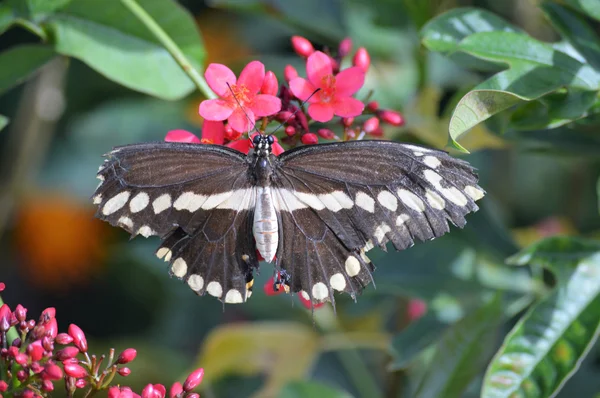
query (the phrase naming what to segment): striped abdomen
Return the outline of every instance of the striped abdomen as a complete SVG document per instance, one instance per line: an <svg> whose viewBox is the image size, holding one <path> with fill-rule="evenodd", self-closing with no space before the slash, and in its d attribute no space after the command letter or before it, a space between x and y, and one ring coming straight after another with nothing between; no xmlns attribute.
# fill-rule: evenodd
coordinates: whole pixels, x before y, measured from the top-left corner
<svg viewBox="0 0 600 398"><path fill-rule="evenodd" d="M270 187L256 187L257 192L256 199L256 203L254 215L253 232L257 248L259 252L266 261L271 262L276 254L279 236L278 231L278 222Z"/></svg>

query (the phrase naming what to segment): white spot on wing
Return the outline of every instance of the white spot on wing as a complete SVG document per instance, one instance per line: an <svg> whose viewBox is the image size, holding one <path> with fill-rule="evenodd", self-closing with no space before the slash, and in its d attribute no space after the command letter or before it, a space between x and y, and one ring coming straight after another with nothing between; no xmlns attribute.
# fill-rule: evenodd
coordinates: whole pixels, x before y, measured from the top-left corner
<svg viewBox="0 0 600 398"><path fill-rule="evenodd" d="M346 287L346 279L342 273L337 273L333 275L332 275L330 279L330 284L332 288L339 291L343 291Z"/></svg>
<svg viewBox="0 0 600 398"><path fill-rule="evenodd" d="M191 274L187 281L187 282L191 289L197 292L201 290L203 288L204 284L204 280L201 275L195 274Z"/></svg>
<svg viewBox="0 0 600 398"><path fill-rule="evenodd" d="M185 260L180 257L175 260L174 261L172 265L172 270L173 274L179 278L183 278L186 275L187 271L187 264Z"/></svg>
<svg viewBox="0 0 600 398"><path fill-rule="evenodd" d="M243 210L247 210L255 206L254 200L254 195L252 195L253 189L241 189L233 191L231 196L217 206L217 208L222 209Z"/></svg>
<svg viewBox="0 0 600 398"><path fill-rule="evenodd" d="M203 204L207 199L207 197L203 195L199 195L192 192L185 192L177 198L173 204L173 207L177 210L187 210L191 212L197 211Z"/></svg>
<svg viewBox="0 0 600 398"><path fill-rule="evenodd" d="M427 201L432 208L439 210L443 210L445 207L445 202L443 198L435 192L431 190L427 189L426 193L426 197Z"/></svg>
<svg viewBox="0 0 600 398"><path fill-rule="evenodd" d="M382 243L385 237L386 233L390 232L391 228L385 223L383 223L377 227L374 233L374 236L379 243Z"/></svg>
<svg viewBox="0 0 600 398"><path fill-rule="evenodd" d="M222 295L222 287L220 283L216 281L211 281L207 286L207 287L206 291L211 295L215 297L220 298Z"/></svg>
<svg viewBox="0 0 600 398"><path fill-rule="evenodd" d="M140 227L137 233L147 238L148 237L154 235L156 235L156 232L152 230L149 226L145 225L141 227Z"/></svg>
<svg viewBox="0 0 600 398"><path fill-rule="evenodd" d="M416 211L421 212L425 211L425 205L421 199L418 196L406 189L399 188L397 192L398 196L402 201L405 205Z"/></svg>
<svg viewBox="0 0 600 398"><path fill-rule="evenodd" d="M240 292L236 289L230 289L226 294L225 299L225 303L243 303L244 301L242 296Z"/></svg>
<svg viewBox="0 0 600 398"><path fill-rule="evenodd" d="M384 207L392 211L396 211L398 206L398 202L397 199L391 192L387 191L382 191L378 194L377 198L378 202Z"/></svg>
<svg viewBox="0 0 600 398"><path fill-rule="evenodd" d="M352 277L353 277L359 274L361 268L360 263L358 259L352 255L346 259L345 264L345 269L348 275Z"/></svg>
<svg viewBox="0 0 600 398"><path fill-rule="evenodd" d="M322 210L325 208L325 204L315 195L310 193L299 192L295 191L294 194L299 200L315 210Z"/></svg>
<svg viewBox="0 0 600 398"><path fill-rule="evenodd" d="M171 195L167 194L163 194L154 200L152 205L155 214L158 214L167 209L171 207L172 203Z"/></svg>
<svg viewBox="0 0 600 398"><path fill-rule="evenodd" d="M411 218L406 214L401 214L397 217L396 224L397 226L401 226L402 225Z"/></svg>
<svg viewBox="0 0 600 398"><path fill-rule="evenodd" d="M407 144L403 144L404 147L414 152L425 152L423 153L431 152L432 150L418 146Z"/></svg>
<svg viewBox="0 0 600 398"><path fill-rule="evenodd" d="M130 230L133 226L133 221L128 217L123 216L119 218L118 223L119 225L128 227Z"/></svg>
<svg viewBox="0 0 600 398"><path fill-rule="evenodd" d="M298 293L306 300L310 301L311 299L308 293L307 292L303 290Z"/></svg>
<svg viewBox="0 0 600 398"><path fill-rule="evenodd" d="M318 300L322 300L328 297L329 297L329 290L326 285L322 282L319 282L312 286L312 294L314 298Z"/></svg>
<svg viewBox="0 0 600 398"><path fill-rule="evenodd" d="M127 202L130 196L130 191L124 191L119 193L107 201L104 206L102 212L106 216L112 214L121 209Z"/></svg>
<svg viewBox="0 0 600 398"><path fill-rule="evenodd" d="M227 191L229 192L225 192L217 194L210 195L206 200L201 206L203 210L209 210L217 207L225 202L232 196L234 192L232 191Z"/></svg>
<svg viewBox="0 0 600 398"><path fill-rule="evenodd" d="M144 209L149 203L149 196L148 194L144 192L140 192L134 197L132 199L129 206L132 213L136 213Z"/></svg>
<svg viewBox="0 0 600 398"><path fill-rule="evenodd" d="M157 250L156 255L159 259L162 259L166 262L170 261L170 260L172 256L172 252L169 248L165 247L162 247Z"/></svg>
<svg viewBox="0 0 600 398"><path fill-rule="evenodd" d="M272 196L277 199L273 200L276 211L287 211L292 212L301 209L307 208L308 206L297 198L293 192L289 190L285 189L272 189Z"/></svg>
<svg viewBox="0 0 600 398"><path fill-rule="evenodd" d="M467 197L455 187L447 188L442 187L441 184L442 176L432 170L425 170L423 174L429 183L430 183L447 199L456 204L460 206L465 206L468 202Z"/></svg>
<svg viewBox="0 0 600 398"><path fill-rule="evenodd" d="M423 158L423 162L428 166L434 169L440 166L441 164L440 160L437 158L433 156L426 156Z"/></svg>
<svg viewBox="0 0 600 398"><path fill-rule="evenodd" d="M483 190L479 189L478 187L472 186L469 185L464 188L464 192L469 196L475 201L476 201L484 197L485 194Z"/></svg>
<svg viewBox="0 0 600 398"><path fill-rule="evenodd" d="M362 192L358 192L356 195L355 199L356 205L371 213L374 213L374 205L375 203L374 199L367 195L366 193Z"/></svg>
<svg viewBox="0 0 600 398"><path fill-rule="evenodd" d="M335 191L330 194L338 201L342 208L347 209L351 209L354 205L354 203L350 197L345 193L341 191Z"/></svg>
<svg viewBox="0 0 600 398"><path fill-rule="evenodd" d="M364 248L365 252L368 251L372 250L375 247L371 239L369 239L365 244Z"/></svg>
<svg viewBox="0 0 600 398"><path fill-rule="evenodd" d="M361 250L360 253L361 258L362 258L365 263L370 263L371 261L366 255L364 250Z"/></svg>
<svg viewBox="0 0 600 398"><path fill-rule="evenodd" d="M101 203L102 201L102 196L103 195L99 194L93 197L93 204L97 205Z"/></svg>
<svg viewBox="0 0 600 398"><path fill-rule="evenodd" d="M324 204L327 209L331 211L336 212L340 211L342 208L342 206L332 194L322 194L318 196L319 200Z"/></svg>

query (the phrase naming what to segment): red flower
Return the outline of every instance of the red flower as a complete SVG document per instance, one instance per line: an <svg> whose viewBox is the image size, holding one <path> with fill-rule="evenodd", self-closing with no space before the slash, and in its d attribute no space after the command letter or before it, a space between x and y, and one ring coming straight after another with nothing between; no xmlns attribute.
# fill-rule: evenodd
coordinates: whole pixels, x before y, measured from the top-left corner
<svg viewBox="0 0 600 398"><path fill-rule="evenodd" d="M200 105L199 112L206 120L219 121L227 120L234 130L243 132L251 130L257 117L262 117L274 114L281 110L281 100L273 95L263 94L258 94L263 84L265 73L264 65L258 61L251 61L242 71L238 81L235 75L227 66L219 64L210 64L204 74L208 84L221 99L204 100Z"/></svg>
<svg viewBox="0 0 600 398"><path fill-rule="evenodd" d="M360 115L364 109L364 104L351 96L359 90L364 83L365 72L359 67L350 67L335 75L333 73L333 67L331 58L322 52L317 51L308 58L306 67L308 80L299 77L292 79L289 83L292 93L301 100L309 102L308 113L315 121L326 122L332 119L334 115L345 117L351 117ZM321 88L316 94L312 95L317 88Z"/></svg>
<svg viewBox="0 0 600 398"><path fill-rule="evenodd" d="M232 148L241 152L247 154L252 146L252 140L257 133L253 133L249 138L250 139L243 138L239 140L233 141L227 144L226 146ZM274 155L278 156L284 152L284 148L278 143L277 137L273 136L274 138L274 142L271 148Z"/></svg>
<svg viewBox="0 0 600 398"><path fill-rule="evenodd" d="M193 143L201 143L200 139L192 133L185 130L177 129L179 130L172 130L167 133L164 140L167 142L172 142Z"/></svg>

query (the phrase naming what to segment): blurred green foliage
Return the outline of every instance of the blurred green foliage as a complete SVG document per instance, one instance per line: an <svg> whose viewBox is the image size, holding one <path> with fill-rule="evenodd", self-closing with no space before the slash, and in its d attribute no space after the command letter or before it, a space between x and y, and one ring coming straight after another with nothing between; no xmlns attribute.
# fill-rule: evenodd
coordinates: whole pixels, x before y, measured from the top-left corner
<svg viewBox="0 0 600 398"><path fill-rule="evenodd" d="M376 289L369 286L356 304L347 297L337 299L336 314L327 306L312 314L288 296L267 297L260 289L272 273L264 263L252 299L242 306L224 306L210 297L199 298L165 272L165 265L153 256L157 240L135 240L94 220L90 197L101 155L119 144L162 140L169 129L199 130L198 103L202 100L193 84L157 38L118 0L5 0L0 3L0 179L0 243L3 254L0 279L8 284L2 298L12 305L23 302L34 318L45 307L56 306L61 330L74 321L89 334L92 348L135 346L139 353L129 378L119 380L139 390L148 382L169 384L197 365L205 368L202 397L278 396L283 397L550 397L595 397L600 390L600 351L596 343L600 326L600 99L600 3L595 0L544 1L539 7L524 1L356 0L287 0L137 1L200 71L209 62L222 62L237 70L251 59L260 59L283 80L283 67L289 63L303 73L305 67L289 46L290 35L302 35L325 48L334 48L345 36L369 50L373 62L361 95L375 99L385 108L403 110L407 126L385 129L386 138L443 147L447 142L473 152L463 157L478 168L482 185L488 193L479 212L468 216L467 228L402 252L374 253ZM419 298L427 304L427 313L419 319L410 318L410 300Z"/></svg>

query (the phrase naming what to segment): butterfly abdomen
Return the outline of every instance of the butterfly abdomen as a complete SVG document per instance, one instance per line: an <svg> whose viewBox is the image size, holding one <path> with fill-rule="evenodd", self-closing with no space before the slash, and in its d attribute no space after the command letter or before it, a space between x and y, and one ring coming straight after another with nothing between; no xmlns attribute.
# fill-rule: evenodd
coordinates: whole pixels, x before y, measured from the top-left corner
<svg viewBox="0 0 600 398"><path fill-rule="evenodd" d="M257 249L266 261L271 262L273 259L277 250L279 237L278 221L271 193L271 187L256 187L257 192L256 199L256 205L254 214L253 233L256 243Z"/></svg>

